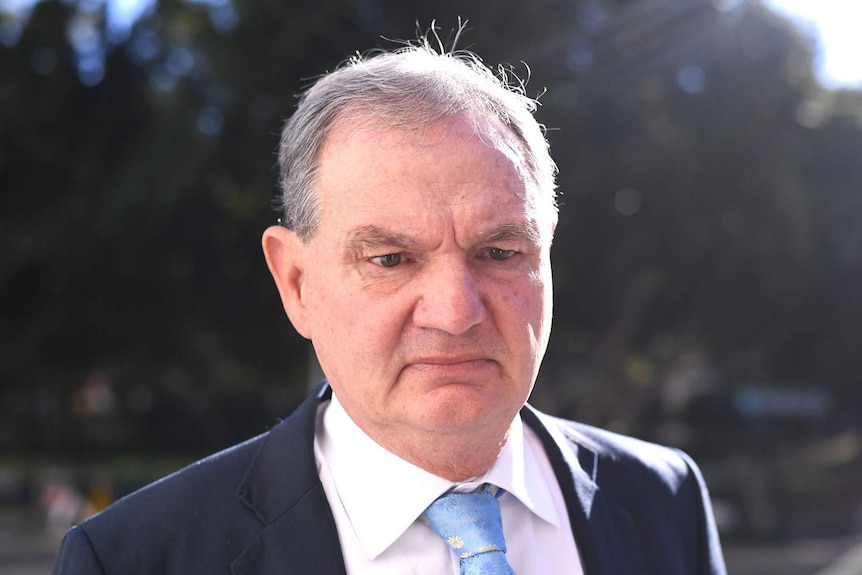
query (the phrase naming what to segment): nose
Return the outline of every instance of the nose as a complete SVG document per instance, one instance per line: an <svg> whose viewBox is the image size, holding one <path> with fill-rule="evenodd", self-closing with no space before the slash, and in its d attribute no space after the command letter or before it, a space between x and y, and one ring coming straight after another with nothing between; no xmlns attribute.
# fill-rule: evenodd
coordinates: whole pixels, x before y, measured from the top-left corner
<svg viewBox="0 0 862 575"><path fill-rule="evenodd" d="M423 270L419 297L413 312L413 324L419 327L439 330L454 335L461 335L484 320L486 316L486 310L477 280L466 261L446 261L430 266Z"/></svg>

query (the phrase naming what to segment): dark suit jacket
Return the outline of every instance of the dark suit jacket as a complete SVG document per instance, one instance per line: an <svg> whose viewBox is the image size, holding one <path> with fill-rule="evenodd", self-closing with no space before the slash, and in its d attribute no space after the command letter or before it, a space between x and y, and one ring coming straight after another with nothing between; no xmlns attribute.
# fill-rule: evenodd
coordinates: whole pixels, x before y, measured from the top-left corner
<svg viewBox="0 0 862 575"><path fill-rule="evenodd" d="M324 575L345 573L333 515L317 474L313 450L314 428L318 403L331 392L325 385L306 400L293 414L265 434L196 463L121 500L98 515L71 529L66 535L54 567L54 575L216 575ZM726 573L705 485L694 463L681 452L545 415L525 406L521 417L541 438L563 492L586 575L713 575Z"/></svg>

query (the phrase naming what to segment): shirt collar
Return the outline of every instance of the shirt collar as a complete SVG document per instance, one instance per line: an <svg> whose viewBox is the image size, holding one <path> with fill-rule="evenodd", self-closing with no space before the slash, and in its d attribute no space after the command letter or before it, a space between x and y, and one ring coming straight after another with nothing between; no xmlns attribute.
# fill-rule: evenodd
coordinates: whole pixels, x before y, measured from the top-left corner
<svg viewBox="0 0 862 575"><path fill-rule="evenodd" d="M488 481L504 489L542 519L554 525L559 526L559 518L552 501L549 487L540 472L536 456L525 440L523 425L519 416L514 420L507 442L493 466L482 476L459 485L430 473L394 455L369 438L351 419L333 394L331 403L323 413L323 432L318 435L319 447L330 469L340 501L360 542L369 558L373 560L397 540L435 499L451 488L469 489Z"/></svg>
<svg viewBox="0 0 862 575"><path fill-rule="evenodd" d="M500 487L510 493L535 514L555 527L560 525L558 514L553 502L550 488L540 466L537 456L526 439L524 425L519 415L512 423L507 441L498 458L485 475L480 478L479 483L491 483Z"/></svg>

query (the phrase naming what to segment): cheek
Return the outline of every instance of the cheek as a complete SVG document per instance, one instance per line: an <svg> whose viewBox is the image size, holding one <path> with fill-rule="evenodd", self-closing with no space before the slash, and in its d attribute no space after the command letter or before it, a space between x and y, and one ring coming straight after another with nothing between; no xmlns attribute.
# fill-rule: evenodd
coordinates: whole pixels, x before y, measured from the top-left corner
<svg viewBox="0 0 862 575"><path fill-rule="evenodd" d="M372 364L385 355L391 355L397 344L403 322L398 319L399 313L393 300L384 301L363 297L363 293L329 289L316 297L312 313L316 316L314 320L318 330L317 335L330 354L336 354L342 358L341 362L360 370L366 371L373 368Z"/></svg>
<svg viewBox="0 0 862 575"><path fill-rule="evenodd" d="M500 297L500 310L509 320L521 323L527 323L535 326L543 321L547 314L546 312L551 303L549 286L541 280L541 273L530 274L528 279L506 290L502 290Z"/></svg>
<svg viewBox="0 0 862 575"><path fill-rule="evenodd" d="M550 282L531 280L520 285L518 289L509 291L500 299L497 311L497 327L509 341L509 346L516 346L515 353L531 357L533 361L540 361L548 342L550 332L552 308L552 294Z"/></svg>

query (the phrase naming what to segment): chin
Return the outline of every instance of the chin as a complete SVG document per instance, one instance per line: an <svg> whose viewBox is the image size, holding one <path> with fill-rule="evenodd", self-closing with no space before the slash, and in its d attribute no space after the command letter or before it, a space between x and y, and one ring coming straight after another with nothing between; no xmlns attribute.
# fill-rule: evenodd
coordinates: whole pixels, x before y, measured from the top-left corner
<svg viewBox="0 0 862 575"><path fill-rule="evenodd" d="M424 422L426 428L444 433L460 433L486 429L490 427L508 427L520 408L507 408L501 404L499 396L491 397L479 397L469 398L463 393L445 398L437 398L424 402L419 406L420 412L419 419Z"/></svg>

